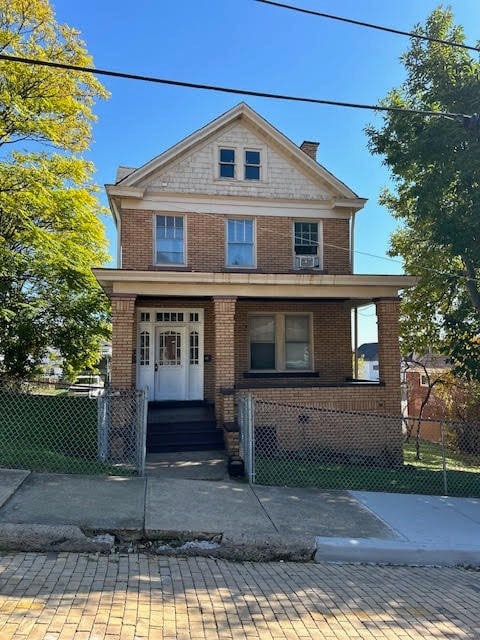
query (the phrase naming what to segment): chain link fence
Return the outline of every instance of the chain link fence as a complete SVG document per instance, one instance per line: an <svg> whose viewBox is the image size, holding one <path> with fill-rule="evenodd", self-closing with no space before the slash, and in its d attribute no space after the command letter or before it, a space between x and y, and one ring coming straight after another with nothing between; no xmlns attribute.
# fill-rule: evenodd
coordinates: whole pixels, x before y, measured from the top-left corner
<svg viewBox="0 0 480 640"><path fill-rule="evenodd" d="M120 391L100 388L93 393L79 393L65 386L40 383L24 383L15 387L0 386L0 468L20 468L42 472L119 475L143 475L145 467L146 413L146 399L143 391Z"/></svg>
<svg viewBox="0 0 480 640"><path fill-rule="evenodd" d="M347 411L254 399L250 394L237 398L240 429L240 447L250 483L289 486L312 486L327 489L346 489L423 494L480 497L480 424L447 420L405 419L400 415Z"/></svg>

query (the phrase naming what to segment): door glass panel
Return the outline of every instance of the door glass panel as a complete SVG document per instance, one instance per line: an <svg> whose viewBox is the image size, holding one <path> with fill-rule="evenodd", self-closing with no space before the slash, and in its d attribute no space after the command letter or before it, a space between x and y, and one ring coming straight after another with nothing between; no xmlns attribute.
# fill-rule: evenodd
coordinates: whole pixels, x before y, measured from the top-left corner
<svg viewBox="0 0 480 640"><path fill-rule="evenodd" d="M159 333L159 365L164 366L172 366L181 364L181 334L171 331L166 332Z"/></svg>
<svg viewBox="0 0 480 640"><path fill-rule="evenodd" d="M145 366L149 365L150 361L150 335L148 331L144 331L140 333L140 365Z"/></svg>
<svg viewBox="0 0 480 640"><path fill-rule="evenodd" d="M199 364L199 336L197 332L194 331L190 333L190 364Z"/></svg>

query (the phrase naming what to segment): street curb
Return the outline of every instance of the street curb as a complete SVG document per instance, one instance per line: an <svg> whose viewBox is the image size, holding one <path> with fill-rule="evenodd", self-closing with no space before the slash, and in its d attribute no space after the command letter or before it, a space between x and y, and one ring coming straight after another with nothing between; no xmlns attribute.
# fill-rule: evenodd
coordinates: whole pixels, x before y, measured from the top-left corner
<svg viewBox="0 0 480 640"><path fill-rule="evenodd" d="M317 563L326 562L336 562L399 565L422 566L480 566L480 546L454 545L447 547L437 543L416 543L404 540L391 540L377 539L316 537L316 550L314 558Z"/></svg>
<svg viewBox="0 0 480 640"><path fill-rule="evenodd" d="M46 552L50 551L87 552L110 552L113 548L115 540L113 536L106 534L88 538L79 527L71 525L61 525L55 526L51 525L35 524L0 523L0 551Z"/></svg>

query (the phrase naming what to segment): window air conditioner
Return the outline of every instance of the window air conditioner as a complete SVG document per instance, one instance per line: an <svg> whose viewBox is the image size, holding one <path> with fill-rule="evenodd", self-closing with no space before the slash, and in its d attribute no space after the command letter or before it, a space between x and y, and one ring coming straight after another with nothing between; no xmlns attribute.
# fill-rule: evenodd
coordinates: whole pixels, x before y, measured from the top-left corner
<svg viewBox="0 0 480 640"><path fill-rule="evenodd" d="M315 268L319 266L319 257L312 255L308 255L304 256L295 256L295 264L296 268L302 269Z"/></svg>

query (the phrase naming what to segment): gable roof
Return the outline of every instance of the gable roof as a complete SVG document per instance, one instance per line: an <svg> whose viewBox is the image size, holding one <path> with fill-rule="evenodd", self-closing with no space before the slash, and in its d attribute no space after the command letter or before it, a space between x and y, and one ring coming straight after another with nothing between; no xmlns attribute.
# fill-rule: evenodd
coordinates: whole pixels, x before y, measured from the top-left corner
<svg viewBox="0 0 480 640"><path fill-rule="evenodd" d="M365 200L361 198L341 181L320 164L314 160L277 129L244 102L241 102L200 129L191 134L164 152L137 169L122 177L115 184L119 186L134 188L151 175L193 148L215 135L236 121L242 121L260 131L264 136L277 144L284 152L294 157L299 166L306 169L322 183L327 183L338 195L340 199L357 200L356 204L350 201L348 205L357 210L364 206Z"/></svg>

